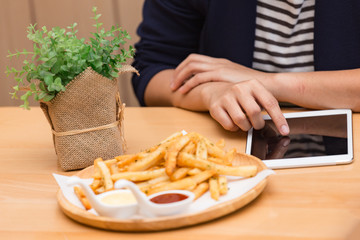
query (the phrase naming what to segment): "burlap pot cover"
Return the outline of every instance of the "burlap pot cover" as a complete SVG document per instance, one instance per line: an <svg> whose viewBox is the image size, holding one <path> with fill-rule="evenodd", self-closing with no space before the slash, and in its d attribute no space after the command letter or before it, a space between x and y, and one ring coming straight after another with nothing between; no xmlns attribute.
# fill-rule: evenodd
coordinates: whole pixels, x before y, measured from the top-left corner
<svg viewBox="0 0 360 240"><path fill-rule="evenodd" d="M116 79L112 80L105 77L99 74L89 67L70 82L66 87L66 91L58 93L56 97L49 102L42 102L40 105L44 112L52 128L53 134L54 145L58 159L58 164L64 171L80 169L92 165L96 158L110 159L123 153L125 149L125 142L123 130L123 120L124 106L121 102ZM126 64L120 71L121 73L130 72L138 72L132 67Z"/></svg>

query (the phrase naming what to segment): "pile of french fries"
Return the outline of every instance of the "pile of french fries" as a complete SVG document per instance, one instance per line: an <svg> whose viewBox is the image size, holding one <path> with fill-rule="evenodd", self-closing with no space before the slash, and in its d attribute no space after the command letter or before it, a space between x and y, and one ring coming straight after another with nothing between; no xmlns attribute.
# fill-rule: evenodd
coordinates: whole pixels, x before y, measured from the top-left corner
<svg viewBox="0 0 360 240"><path fill-rule="evenodd" d="M237 166L233 166L232 162L235 158L236 148L229 151L224 151L225 143L223 139L214 144L208 139L197 133L190 133L183 135L183 132L176 132L158 144L144 151L135 154L123 155L115 157L114 159L106 160L99 158L94 161L94 181L90 186L96 194L114 189L114 183L120 179L124 179L134 182L145 194L149 195L163 191L170 190L188 190L193 192L196 200L209 190L211 196L214 200L218 200L220 196L226 194L228 190L226 175L234 176L249 177L256 175L257 169L256 165ZM75 193L81 201L86 209L92 208L80 188L75 187Z"/></svg>

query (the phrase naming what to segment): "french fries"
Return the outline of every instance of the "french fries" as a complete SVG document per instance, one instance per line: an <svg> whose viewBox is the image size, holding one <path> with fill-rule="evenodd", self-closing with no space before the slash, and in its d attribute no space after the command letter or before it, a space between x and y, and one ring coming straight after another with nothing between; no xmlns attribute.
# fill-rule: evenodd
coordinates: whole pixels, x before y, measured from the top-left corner
<svg viewBox="0 0 360 240"><path fill-rule="evenodd" d="M111 178L114 182L120 179L124 179L136 182L141 181L143 181L166 175L165 174L165 169L158 169L156 170L141 171L135 172L130 172L132 171L117 173L112 175Z"/></svg>
<svg viewBox="0 0 360 240"><path fill-rule="evenodd" d="M203 170L215 170L217 174L229 175L232 176L251 177L256 175L257 171L257 167L253 165L241 166L235 167L223 165L209 161L198 159L193 155L186 153L180 153L177 161L179 166L184 167L190 167L199 168Z"/></svg>
<svg viewBox="0 0 360 240"><path fill-rule="evenodd" d="M85 208L87 210L88 210L92 208L82 189L80 187L76 186L74 186L74 191L76 195L82 204Z"/></svg>
<svg viewBox="0 0 360 240"><path fill-rule="evenodd" d="M139 171L144 170L156 165L164 156L165 155L165 151L164 149L159 147L158 149L157 149L153 152L149 153L142 158L135 161L129 165L128 170L131 171Z"/></svg>
<svg viewBox="0 0 360 240"><path fill-rule="evenodd" d="M177 169L176 169L174 173L170 176L171 180L174 181L184 178L190 170L190 168L179 168Z"/></svg>
<svg viewBox="0 0 360 240"><path fill-rule="evenodd" d="M218 176L214 176L209 179L209 187L211 198L215 199L213 200L218 200L220 195L219 184L218 180Z"/></svg>
<svg viewBox="0 0 360 240"><path fill-rule="evenodd" d="M145 194L149 195L167 190L174 190L176 189L193 191L196 200L209 190L211 198L217 200L228 192L228 185L226 175L246 177L251 177L256 175L258 170L255 165L249 165L235 166L231 164L237 153L235 148L225 152L225 142L223 138L215 144L203 136L197 133L191 133L184 135L180 132L176 132L158 144L144 151L134 154L129 154L115 157L114 159L104 160L99 158L94 161L94 180L90 186L96 194L111 190L114 188L114 182L120 179L126 179L135 183ZM86 208L90 207L86 198L79 190L74 188L75 193Z"/></svg>
<svg viewBox="0 0 360 240"><path fill-rule="evenodd" d="M219 176L218 179L219 191L220 195L225 195L228 191L227 179L226 176Z"/></svg>
<svg viewBox="0 0 360 240"><path fill-rule="evenodd" d="M194 193L195 197L194 199L196 200L197 199L205 193L209 188L209 184L207 182L203 182L201 183L193 190L191 191Z"/></svg>
<svg viewBox="0 0 360 240"><path fill-rule="evenodd" d="M98 168L102 178L103 184L104 182L104 187L105 191L107 191L113 189L113 182L111 178L110 170L109 169L106 165L102 158L99 158L95 160L94 165L95 166Z"/></svg>
<svg viewBox="0 0 360 240"><path fill-rule="evenodd" d="M169 153L168 151L165 158L165 167L166 173L170 176L173 174L176 168L176 160L177 156L182 148L190 141L190 137L188 134L180 137L179 136L179 140L173 143L170 147Z"/></svg>

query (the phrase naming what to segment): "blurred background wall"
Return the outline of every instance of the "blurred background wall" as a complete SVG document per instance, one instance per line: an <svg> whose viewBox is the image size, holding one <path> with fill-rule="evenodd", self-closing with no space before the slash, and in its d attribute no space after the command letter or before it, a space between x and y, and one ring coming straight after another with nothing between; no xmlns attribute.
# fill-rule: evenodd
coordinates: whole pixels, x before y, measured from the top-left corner
<svg viewBox="0 0 360 240"><path fill-rule="evenodd" d="M78 23L78 37L83 37L87 38L91 36L90 32L94 32L95 28L91 25L94 25L93 14L91 11L93 6L98 6L98 13L102 14L100 21L104 23L103 28L110 29L112 25L118 24L129 33L132 38L127 44L133 44L139 40L136 34L136 29L142 18L141 12L144 0L41 0L0 0L0 106L18 106L23 103L19 100L14 100L10 98L9 92L12 92L12 86L16 85L14 79L5 75L6 66L13 67L20 69L22 61L7 58L8 50L11 52L20 51L24 49L32 50L32 43L27 38L26 28L31 24L37 23L37 27L47 26L48 29L57 26L64 28L75 22ZM131 74L126 74L120 77L119 84L122 101L128 106L139 106L134 94L131 85ZM31 106L38 106L38 102L32 101Z"/></svg>

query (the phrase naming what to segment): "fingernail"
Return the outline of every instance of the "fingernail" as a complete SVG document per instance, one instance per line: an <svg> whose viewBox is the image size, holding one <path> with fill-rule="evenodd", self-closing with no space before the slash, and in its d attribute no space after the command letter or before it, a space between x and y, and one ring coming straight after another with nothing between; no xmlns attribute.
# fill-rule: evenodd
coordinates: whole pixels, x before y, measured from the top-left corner
<svg viewBox="0 0 360 240"><path fill-rule="evenodd" d="M285 147L289 145L290 143L290 138L286 138L283 142L283 147Z"/></svg>
<svg viewBox="0 0 360 240"><path fill-rule="evenodd" d="M281 128L281 134L284 135L288 135L290 131L288 126L286 125L282 125Z"/></svg>
<svg viewBox="0 0 360 240"><path fill-rule="evenodd" d="M171 82L170 87L173 91L174 88L174 84L175 83Z"/></svg>
<svg viewBox="0 0 360 240"><path fill-rule="evenodd" d="M185 93L184 87L183 86L179 88L179 92L183 94Z"/></svg>

